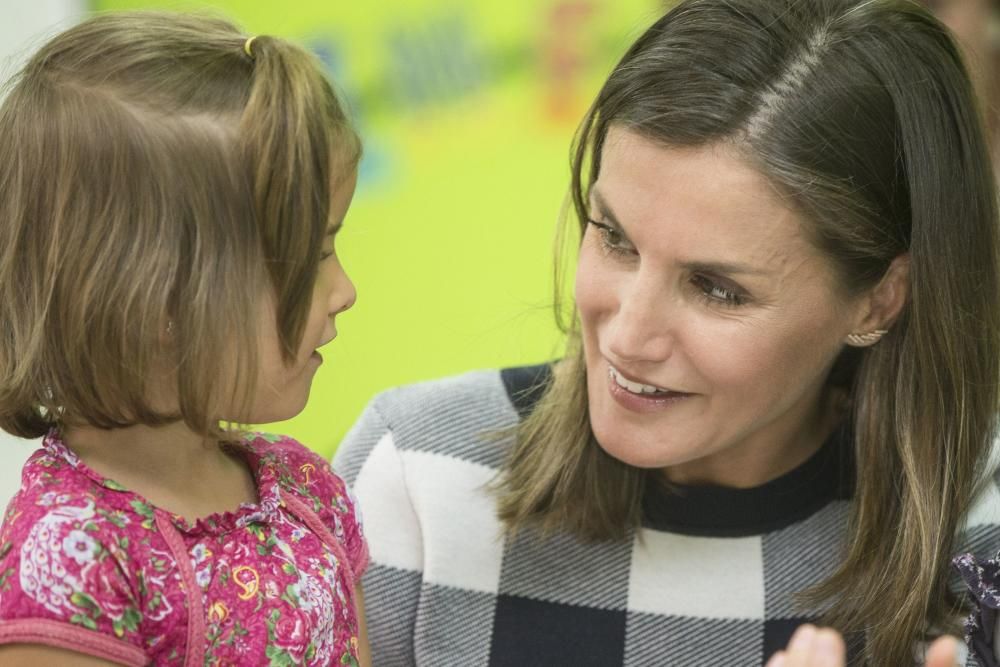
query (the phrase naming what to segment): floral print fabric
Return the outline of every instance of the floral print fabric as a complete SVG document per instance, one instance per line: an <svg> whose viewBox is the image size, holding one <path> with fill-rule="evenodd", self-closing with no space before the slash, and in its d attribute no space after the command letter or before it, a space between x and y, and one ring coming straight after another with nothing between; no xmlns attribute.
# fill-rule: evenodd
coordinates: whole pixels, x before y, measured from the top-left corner
<svg viewBox="0 0 1000 667"><path fill-rule="evenodd" d="M76 648L97 656L134 655L136 664L185 665L188 651L203 652L205 665L356 665L358 627L352 591L367 564L368 554L355 504L345 485L325 461L292 439L258 434L234 445L247 461L256 478L259 500L231 512L204 517L193 523L149 504L145 499L104 478L78 460L53 431L28 461L22 474L22 488L10 503L0 531L0 641L32 641ZM52 627L64 628L73 641L60 640ZM197 592L189 598L184 584L189 580Z"/></svg>
<svg viewBox="0 0 1000 667"><path fill-rule="evenodd" d="M972 596L975 610L965 621L966 642L981 667L1000 667L1000 660L997 659L998 649L997 633L1000 616L1000 554L994 559L988 559L980 562L971 554L965 554L954 558L953 563L961 575Z"/></svg>

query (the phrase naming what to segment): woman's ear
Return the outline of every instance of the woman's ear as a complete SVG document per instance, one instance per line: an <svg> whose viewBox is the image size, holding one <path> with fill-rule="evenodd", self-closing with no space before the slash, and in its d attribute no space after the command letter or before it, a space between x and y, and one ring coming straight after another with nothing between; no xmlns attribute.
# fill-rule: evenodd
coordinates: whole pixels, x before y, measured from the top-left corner
<svg viewBox="0 0 1000 667"><path fill-rule="evenodd" d="M910 260L908 252L895 258L878 284L862 297L858 310L852 333L848 338L848 342L855 345L863 345L875 342L892 327L908 301L910 294Z"/></svg>

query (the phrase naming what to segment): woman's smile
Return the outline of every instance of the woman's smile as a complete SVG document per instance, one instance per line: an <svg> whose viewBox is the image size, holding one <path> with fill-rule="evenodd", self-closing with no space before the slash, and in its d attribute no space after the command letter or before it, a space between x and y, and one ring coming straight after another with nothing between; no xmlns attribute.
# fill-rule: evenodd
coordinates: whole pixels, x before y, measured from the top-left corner
<svg viewBox="0 0 1000 667"><path fill-rule="evenodd" d="M692 398L695 394L677 391L641 382L628 377L612 365L608 363L608 389L610 394L619 405L627 410L634 412L654 412L667 409L682 401Z"/></svg>

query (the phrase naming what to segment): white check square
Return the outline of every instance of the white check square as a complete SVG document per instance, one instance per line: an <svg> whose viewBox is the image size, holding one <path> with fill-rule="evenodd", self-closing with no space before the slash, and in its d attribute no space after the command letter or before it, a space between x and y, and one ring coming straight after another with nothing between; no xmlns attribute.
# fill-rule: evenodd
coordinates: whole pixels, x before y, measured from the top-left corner
<svg viewBox="0 0 1000 667"><path fill-rule="evenodd" d="M486 487L497 474L493 469L449 456L419 451L404 451L402 455L414 508L423 521L421 526L425 548L424 557L424 582L494 594L498 593L503 549L503 531L496 514L495 500Z"/></svg>
<svg viewBox="0 0 1000 667"><path fill-rule="evenodd" d="M413 571L420 571L423 567L422 559L423 547L418 519L413 510L407 489L402 461L394 445L392 434L387 431L372 450L358 474L353 487L361 511L364 532L367 539L372 560L382 565Z"/></svg>
<svg viewBox="0 0 1000 667"><path fill-rule="evenodd" d="M763 619L765 610L762 545L760 537L728 538L694 537L643 529L638 532L633 548L628 607L630 611L684 617L748 619Z"/></svg>

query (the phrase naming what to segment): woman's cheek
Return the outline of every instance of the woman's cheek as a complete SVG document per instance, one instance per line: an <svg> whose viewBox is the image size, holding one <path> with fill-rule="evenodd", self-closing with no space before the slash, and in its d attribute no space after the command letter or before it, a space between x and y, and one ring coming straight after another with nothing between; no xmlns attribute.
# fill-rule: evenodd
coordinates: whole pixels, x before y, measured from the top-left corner
<svg viewBox="0 0 1000 667"><path fill-rule="evenodd" d="M618 279L617 273L606 266L607 258L601 256L599 252L593 249L589 243L585 243L581 249L575 281L574 293L576 304L581 316L584 320L595 318L603 311L614 310L615 306L615 291Z"/></svg>

